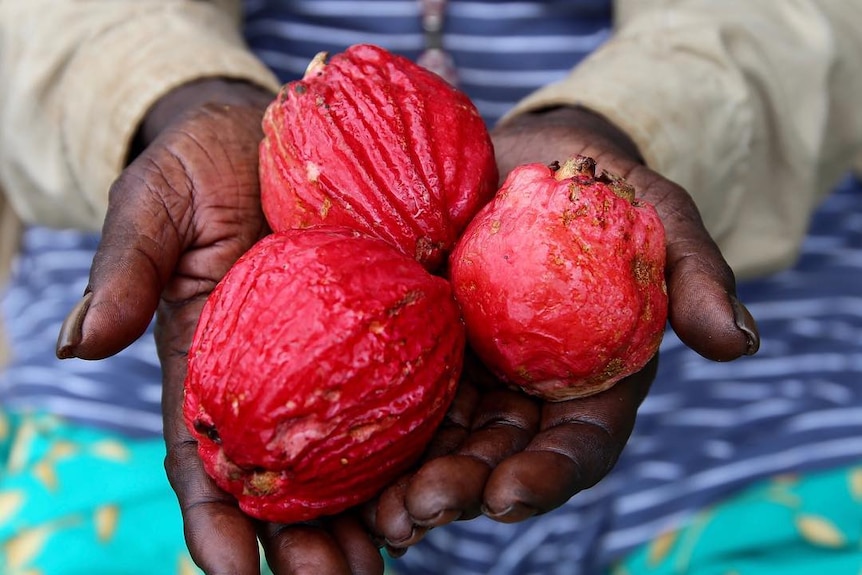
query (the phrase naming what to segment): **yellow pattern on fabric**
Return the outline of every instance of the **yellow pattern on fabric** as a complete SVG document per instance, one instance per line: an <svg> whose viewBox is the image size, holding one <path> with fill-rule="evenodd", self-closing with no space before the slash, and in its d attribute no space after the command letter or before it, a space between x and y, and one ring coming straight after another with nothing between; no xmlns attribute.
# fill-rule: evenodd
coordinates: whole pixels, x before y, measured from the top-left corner
<svg viewBox="0 0 862 575"><path fill-rule="evenodd" d="M178 575L198 575L201 573L189 557L185 555L180 555L178 563Z"/></svg>
<svg viewBox="0 0 862 575"><path fill-rule="evenodd" d="M45 488L48 492L56 492L59 488L59 481L56 466L60 461L70 458L79 452L80 448L73 443L68 441L59 441L51 443L43 458L33 465L31 473Z"/></svg>
<svg viewBox="0 0 862 575"><path fill-rule="evenodd" d="M779 504L784 505L792 509L798 509L803 503L799 496L791 491L792 487L797 483L795 476L782 475L773 479L768 488L767 497L772 501Z"/></svg>
<svg viewBox="0 0 862 575"><path fill-rule="evenodd" d="M857 501L862 501L862 468L856 468L851 471L849 475L850 492Z"/></svg>
<svg viewBox="0 0 862 575"><path fill-rule="evenodd" d="M0 410L0 442L6 441L9 435L10 428L10 424L7 416Z"/></svg>
<svg viewBox="0 0 862 575"><path fill-rule="evenodd" d="M681 535L681 540L676 559L676 568L679 573L687 573L695 549L701 537L703 531L709 523L711 516L710 511L704 511L695 516L690 527L684 530Z"/></svg>
<svg viewBox="0 0 862 575"><path fill-rule="evenodd" d="M58 488L59 481L52 461L46 459L35 464L32 469L31 474L44 486L47 491L56 492Z"/></svg>
<svg viewBox="0 0 862 575"><path fill-rule="evenodd" d="M25 469L30 453L33 441L36 437L36 425L34 421L26 418L20 425L9 452L9 457L6 466L8 473L13 474L19 473Z"/></svg>
<svg viewBox="0 0 862 575"><path fill-rule="evenodd" d="M825 518L814 515L803 515L797 516L796 523L797 528L804 539L815 545L824 547L837 548L844 546L846 543L846 537L834 524Z"/></svg>
<svg viewBox="0 0 862 575"><path fill-rule="evenodd" d="M131 457L129 450L119 441L109 439L96 442L91 448L91 453L99 457L110 460L123 463L129 461Z"/></svg>
<svg viewBox="0 0 862 575"><path fill-rule="evenodd" d="M40 553L44 546L48 538L57 528L51 525L47 525L24 530L8 541L4 547L7 565L11 568L16 570L24 567Z"/></svg>
<svg viewBox="0 0 862 575"><path fill-rule="evenodd" d="M59 461L73 456L79 453L81 448L73 442L64 440L53 441L47 452L45 458L54 461Z"/></svg>
<svg viewBox="0 0 862 575"><path fill-rule="evenodd" d="M685 520L674 530L668 529L618 563L610 573L615 575L800 575L823 573L830 575L862 575L862 471L862 467L856 465L803 475L782 475L762 482L723 502Z"/></svg>
<svg viewBox="0 0 862 575"><path fill-rule="evenodd" d="M3 465L0 472L0 575L68 575L88 572L158 575L176 575L179 566L173 558L188 555L183 538L180 512L163 470L164 445L162 439L133 440L94 428L73 425L43 414L24 414L4 413L0 407L0 414L8 423L7 439L0 443ZM201 574L189 559L180 574ZM141 531L148 534L146 543L137 547Z"/></svg>
<svg viewBox="0 0 862 575"><path fill-rule="evenodd" d="M94 515L94 520L97 537L100 543L105 543L111 540L116 530L119 519L120 511L118 505L105 505L96 509Z"/></svg>
<svg viewBox="0 0 862 575"><path fill-rule="evenodd" d="M12 490L0 494L0 523L3 523L9 520L21 507L25 499L24 494L21 490Z"/></svg>
<svg viewBox="0 0 862 575"><path fill-rule="evenodd" d="M676 542L678 534L677 531L668 531L658 536L650 545L647 562L651 565L655 565L662 562L666 558Z"/></svg>

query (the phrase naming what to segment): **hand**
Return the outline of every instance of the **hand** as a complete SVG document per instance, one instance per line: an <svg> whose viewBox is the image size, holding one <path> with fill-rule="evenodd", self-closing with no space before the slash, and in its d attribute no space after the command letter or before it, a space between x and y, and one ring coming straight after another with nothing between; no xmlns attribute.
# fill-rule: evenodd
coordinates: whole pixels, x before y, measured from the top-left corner
<svg viewBox="0 0 862 575"><path fill-rule="evenodd" d="M590 397L555 403L545 402L504 386L473 357L468 357L455 400L427 452L424 463L415 473L404 476L363 508L364 520L393 558L403 555L409 547L421 540L429 529L458 520L472 519L482 513L500 522L518 522L553 509L563 504L574 494L595 484L611 470L632 431L638 406L646 395L655 376L657 362L655 358L640 372L623 380L609 390Z"/></svg>
<svg viewBox="0 0 862 575"><path fill-rule="evenodd" d="M399 555L422 538L429 528L482 514L503 522L519 521L558 507L576 493L595 484L610 471L624 447L634 425L637 409L656 375L656 357L644 369L599 395L557 403L544 403L517 392L502 389L487 373L468 368L457 399L423 466L415 474L404 477L364 510L366 519L381 535L391 554ZM654 204L667 230L667 274L670 323L683 342L710 360L727 361L758 351L759 337L753 318L735 296L735 277L702 222L695 204L685 190L645 166L632 140L605 119L584 109L562 108L518 117L492 131L501 177L522 163L562 161L576 153L596 158L599 167L623 176L634 185L639 196Z"/></svg>
<svg viewBox="0 0 862 575"><path fill-rule="evenodd" d="M274 95L244 83L210 80L181 87L163 98L148 115L141 128L134 159L112 187L100 245L94 259L87 294L65 323L58 342L58 356L97 359L117 353L143 334L157 309L156 340L163 369L163 402L167 476L178 497L183 516L187 543L193 559L208 573L259 574L258 536L274 573L383 573L382 557L358 518L348 513L312 524L288 526L262 524L242 514L233 498L219 489L203 470L195 442L185 427L181 411L187 352L205 298L239 256L268 231L260 206L257 166L262 113Z"/></svg>

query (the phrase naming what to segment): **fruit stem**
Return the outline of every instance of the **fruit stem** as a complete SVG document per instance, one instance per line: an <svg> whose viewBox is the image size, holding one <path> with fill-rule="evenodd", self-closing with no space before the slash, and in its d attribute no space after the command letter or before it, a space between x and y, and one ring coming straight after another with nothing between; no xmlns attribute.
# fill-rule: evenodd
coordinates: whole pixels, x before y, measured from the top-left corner
<svg viewBox="0 0 862 575"><path fill-rule="evenodd" d="M303 80L314 74L318 74L325 68L329 53L326 51L322 51L317 53L309 63L303 76Z"/></svg>
<svg viewBox="0 0 862 575"><path fill-rule="evenodd" d="M578 155L565 161L560 167L558 163L556 163L550 167L555 170L555 177L558 182L566 179L570 179L576 176L586 176L590 178L595 177L595 173L596 163L593 159L586 156Z"/></svg>

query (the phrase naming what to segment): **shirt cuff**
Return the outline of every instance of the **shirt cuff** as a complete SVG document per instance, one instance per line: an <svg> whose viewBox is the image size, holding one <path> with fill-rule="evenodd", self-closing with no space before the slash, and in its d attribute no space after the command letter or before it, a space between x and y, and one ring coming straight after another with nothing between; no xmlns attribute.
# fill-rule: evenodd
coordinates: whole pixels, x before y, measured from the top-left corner
<svg viewBox="0 0 862 575"><path fill-rule="evenodd" d="M707 227L714 237L721 237L733 225L732 216L742 197L742 175L746 169L753 136L752 121L745 83L735 73L716 69L720 64L706 54L670 50L661 38L649 41L620 38L606 44L576 67L563 81L544 87L520 102L502 121L519 114L556 106L580 106L599 113L629 135L650 167L683 187L692 195L704 218ZM719 39L700 38L691 45L706 46L710 50L722 50Z"/></svg>
<svg viewBox="0 0 862 575"><path fill-rule="evenodd" d="M70 95L60 110L60 128L70 172L93 212L93 221L100 225L107 208L108 189L124 167L133 138L142 119L157 100L178 86L202 78L215 77L247 81L275 91L279 88L279 82L269 69L249 51L239 33L237 21L211 5L194 2L179 6L146 8L117 24L104 28L77 51L68 65L62 79L62 92Z"/></svg>

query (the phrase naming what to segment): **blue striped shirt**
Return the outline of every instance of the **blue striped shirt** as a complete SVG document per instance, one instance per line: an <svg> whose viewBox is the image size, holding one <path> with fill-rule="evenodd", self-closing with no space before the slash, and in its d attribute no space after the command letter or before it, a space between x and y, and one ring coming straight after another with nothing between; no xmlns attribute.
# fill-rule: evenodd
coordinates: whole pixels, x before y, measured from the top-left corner
<svg viewBox="0 0 862 575"><path fill-rule="evenodd" d="M759 322L764 343L758 356L726 364L709 362L689 350L669 331L662 346L659 375L641 410L634 434L618 465L605 480L541 518L509 525L481 518L433 530L397 564L407 574L579 575L604 572L613 560L682 519L757 479L780 473L797 472L862 461L862 390L858 384L862 365L862 295L862 182L848 179L818 211L796 267L770 278L741 284L740 293ZM8 407L41 409L134 434L155 434L161 430L159 403L160 376L151 333L115 358L99 362L59 362L53 358L53 345L63 316L81 296L97 236L33 228L28 231L2 306L13 346L14 362L0 377L0 397ZM559 78L610 35L611 5L610 0L526 1L451 1L446 15L443 44L455 61L461 88L474 100L487 122L492 125L512 104L535 88ZM419 6L415 0L317 0L285 1L247 0L246 9L248 45L285 81L298 78L317 51L337 52L351 44L370 41L415 59L424 47Z"/></svg>
<svg viewBox="0 0 862 575"><path fill-rule="evenodd" d="M449 0L446 13L442 46L454 59L461 89L469 95L488 123L492 124L518 101L536 88L560 79L581 59L600 45L611 34L611 2L607 0L570 1L548 0L514 2ZM320 51L338 52L353 44L368 43L380 45L415 60L425 47L418 0L381 0L366 2L343 0L258 1L246 0L246 38L252 48L285 82L301 77L310 59Z"/></svg>

